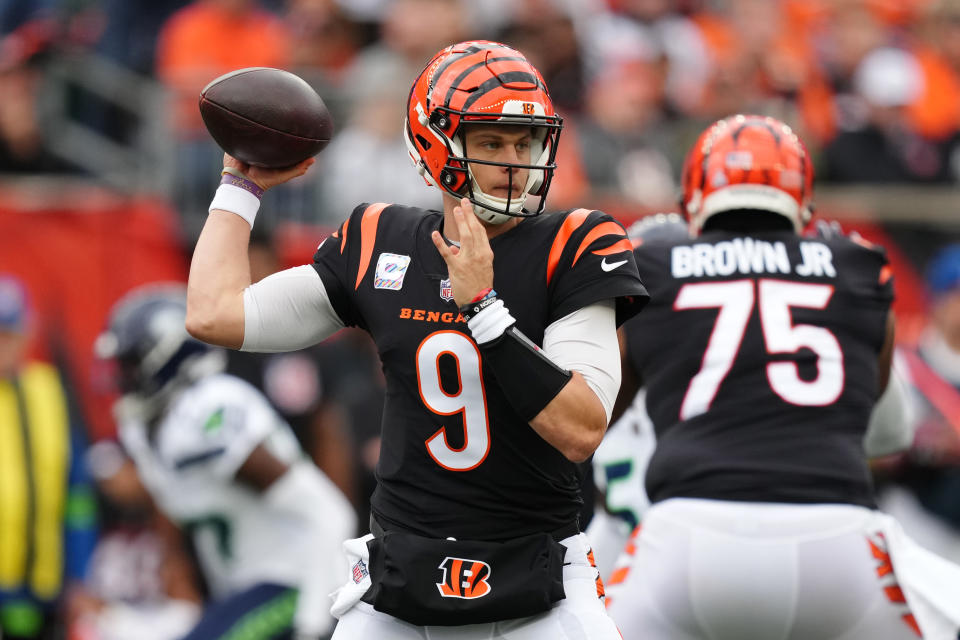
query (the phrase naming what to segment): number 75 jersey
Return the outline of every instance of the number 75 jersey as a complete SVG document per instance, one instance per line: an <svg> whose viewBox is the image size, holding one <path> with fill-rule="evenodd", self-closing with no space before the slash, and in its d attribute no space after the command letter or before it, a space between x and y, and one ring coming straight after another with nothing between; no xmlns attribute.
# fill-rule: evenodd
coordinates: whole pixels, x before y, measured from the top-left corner
<svg viewBox="0 0 960 640"><path fill-rule="evenodd" d="M639 374L647 391L647 407L659 441L645 480L652 502L674 497L798 503L847 503L873 506L872 488L862 441L878 391L878 356L884 343L887 317L893 297L890 271L883 249L845 237L815 239L781 231L747 236L712 231L692 240L643 244L635 250L639 270L652 295L648 309L625 325L629 365Z"/></svg>
<svg viewBox="0 0 960 640"><path fill-rule="evenodd" d="M380 205L361 206L318 250L313 261L336 313L348 326L360 326L374 338L387 382L380 456L372 510L385 527L399 526L422 535L493 541L557 529L575 521L581 505L577 467L541 437L511 408L493 372L487 369L453 298L446 265L429 236L441 227L443 214L409 207ZM533 343L542 344L546 326L583 307L606 300L615 301L619 323L636 313L647 299L624 228L605 213L580 209L531 217L490 241L494 254L494 287L522 331Z"/></svg>

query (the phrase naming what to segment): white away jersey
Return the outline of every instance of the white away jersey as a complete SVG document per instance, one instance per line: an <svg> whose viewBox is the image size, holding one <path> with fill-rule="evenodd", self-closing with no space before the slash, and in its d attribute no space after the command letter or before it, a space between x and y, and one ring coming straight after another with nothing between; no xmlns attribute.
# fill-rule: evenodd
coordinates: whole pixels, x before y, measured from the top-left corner
<svg viewBox="0 0 960 640"><path fill-rule="evenodd" d="M120 425L120 438L137 465L140 476L161 510L191 536L214 598L265 581L297 587L307 540L304 529L292 515L268 507L257 492L234 481L236 471L257 445L262 443L279 459L291 464L303 455L293 433L254 387L235 377L221 374L205 378L177 396L151 435L143 423L129 421Z"/></svg>

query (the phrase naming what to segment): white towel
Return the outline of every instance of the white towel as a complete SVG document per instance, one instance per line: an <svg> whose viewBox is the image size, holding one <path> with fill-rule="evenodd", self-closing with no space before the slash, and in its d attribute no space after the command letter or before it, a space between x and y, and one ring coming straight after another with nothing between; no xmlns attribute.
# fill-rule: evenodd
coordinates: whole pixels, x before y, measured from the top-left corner
<svg viewBox="0 0 960 640"><path fill-rule="evenodd" d="M957 640L960 629L960 567L924 548L911 539L893 517L878 512L876 516L875 529L882 531L886 539L895 575L925 640Z"/></svg>
<svg viewBox="0 0 960 640"><path fill-rule="evenodd" d="M343 542L342 547L346 556L349 575L345 584L330 595L334 600L331 610L331 615L338 619L360 601L362 597L372 584L369 573L369 554L367 542L373 538L372 533L360 538L350 539Z"/></svg>

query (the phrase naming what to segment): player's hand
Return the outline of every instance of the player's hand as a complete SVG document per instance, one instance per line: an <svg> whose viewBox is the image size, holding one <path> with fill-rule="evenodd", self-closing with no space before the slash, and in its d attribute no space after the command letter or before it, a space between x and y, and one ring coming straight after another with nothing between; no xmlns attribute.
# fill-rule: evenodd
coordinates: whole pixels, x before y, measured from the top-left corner
<svg viewBox="0 0 960 640"><path fill-rule="evenodd" d="M453 216L459 235L460 247L448 246L439 232L435 230L432 235L433 242L441 256L447 264L449 277L455 302L460 307L470 302L483 290L493 286L493 252L490 246L486 231L473 212L472 204L468 198L463 198L459 206L454 209Z"/></svg>
<svg viewBox="0 0 960 640"><path fill-rule="evenodd" d="M291 167L275 169L268 169L247 164L225 153L223 160L223 166L238 170L265 190L303 175L315 162L315 158L309 158Z"/></svg>

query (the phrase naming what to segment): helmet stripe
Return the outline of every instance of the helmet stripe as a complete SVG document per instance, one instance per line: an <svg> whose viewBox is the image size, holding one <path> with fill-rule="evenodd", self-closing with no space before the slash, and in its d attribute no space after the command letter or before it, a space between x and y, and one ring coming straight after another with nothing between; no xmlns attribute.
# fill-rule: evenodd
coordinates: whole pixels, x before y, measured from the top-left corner
<svg viewBox="0 0 960 640"><path fill-rule="evenodd" d="M504 61L511 61L526 62L523 57L513 56L505 56L489 59L485 58L469 66L458 75L451 84L444 99L443 106L448 106L453 97L454 93L464 80L474 71L495 62ZM435 78L439 78L442 71L445 71L449 65L445 65L435 74ZM449 63L451 64L457 60L454 60ZM458 61L463 58L457 58Z"/></svg>
<svg viewBox="0 0 960 640"><path fill-rule="evenodd" d="M466 111L487 92L499 86L510 83L517 82L526 82L534 85L529 88L511 87L512 90L519 91L536 91L542 88L534 75L523 71L511 71L496 75L482 83L477 91L471 94L460 110Z"/></svg>

